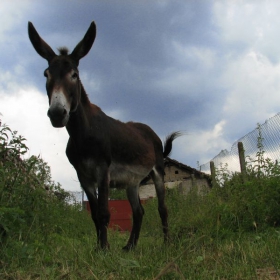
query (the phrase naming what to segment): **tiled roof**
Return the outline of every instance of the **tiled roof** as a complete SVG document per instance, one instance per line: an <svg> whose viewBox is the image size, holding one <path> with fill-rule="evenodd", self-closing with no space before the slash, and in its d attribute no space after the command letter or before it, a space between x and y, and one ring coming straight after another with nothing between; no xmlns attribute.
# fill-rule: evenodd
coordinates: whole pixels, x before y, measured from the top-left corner
<svg viewBox="0 0 280 280"><path fill-rule="evenodd" d="M208 179L212 178L211 177L210 175L200 171L196 169L184 164L177 161L168 157L165 160L165 166L167 166L171 164L176 166L182 169L186 170L192 174L199 176L206 177Z"/></svg>

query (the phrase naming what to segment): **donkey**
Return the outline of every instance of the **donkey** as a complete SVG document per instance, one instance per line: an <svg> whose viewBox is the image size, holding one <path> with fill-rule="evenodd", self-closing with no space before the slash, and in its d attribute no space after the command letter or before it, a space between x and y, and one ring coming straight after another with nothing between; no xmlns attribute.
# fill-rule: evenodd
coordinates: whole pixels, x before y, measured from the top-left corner
<svg viewBox="0 0 280 280"><path fill-rule="evenodd" d="M28 22L28 32L31 43L39 55L48 61L48 68L43 72L46 79L46 89L49 101L48 117L54 127L66 127L69 137L66 152L69 161L75 169L80 183L88 198L91 210L91 216L96 228L97 236L97 246L105 249L110 247L107 238L107 228L109 223L110 215L108 208L108 198L110 181L116 182L126 189L127 196L131 206L133 215L133 224L129 239L123 250L130 250L136 246L139 237L144 211L139 198L139 186L142 180L150 176L154 182L158 199L158 209L161 219L165 241L169 240L168 235L167 209L165 204L164 169L164 159L170 154L172 147L172 141L179 136L181 132L174 132L167 137L163 146L161 141L154 131L148 126L142 123L130 122L124 123L108 116L97 106L91 103L79 78L78 61L85 56L91 48L96 36L96 24L92 22L85 35L69 55L67 48L60 48L58 56L40 36L31 22Z"/></svg>

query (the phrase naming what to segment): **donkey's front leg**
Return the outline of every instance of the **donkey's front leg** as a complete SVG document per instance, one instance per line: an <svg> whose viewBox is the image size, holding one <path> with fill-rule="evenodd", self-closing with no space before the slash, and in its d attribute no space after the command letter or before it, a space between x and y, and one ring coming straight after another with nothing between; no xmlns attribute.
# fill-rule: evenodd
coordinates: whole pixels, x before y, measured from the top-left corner
<svg viewBox="0 0 280 280"><path fill-rule="evenodd" d="M79 179L82 186L88 198L91 210L91 216L96 228L97 240L97 246L105 249L109 247L107 240L107 228L109 221L110 215L108 209L108 184L101 185L102 179L98 183L97 180L90 180L78 174ZM96 191L98 187L98 195Z"/></svg>
<svg viewBox="0 0 280 280"><path fill-rule="evenodd" d="M109 175L107 170L103 172L99 172L104 174L101 179L100 182L98 189L98 218L99 228L98 237L98 241L102 249L105 249L110 247L108 242L107 239L107 229L109 224L110 218L110 213L108 208L109 184Z"/></svg>
<svg viewBox="0 0 280 280"><path fill-rule="evenodd" d="M90 206L91 212L91 216L96 228L97 238L97 243L99 246L99 238L98 240L99 232L99 227L98 212L98 203L96 191L94 187L90 188L85 188L85 184L83 185L82 183L82 186L87 196Z"/></svg>

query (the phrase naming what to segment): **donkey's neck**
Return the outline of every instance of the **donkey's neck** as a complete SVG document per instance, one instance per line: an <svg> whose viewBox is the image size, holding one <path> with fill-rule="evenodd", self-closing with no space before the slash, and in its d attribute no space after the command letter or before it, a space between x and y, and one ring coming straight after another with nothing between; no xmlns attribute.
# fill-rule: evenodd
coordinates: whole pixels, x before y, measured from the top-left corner
<svg viewBox="0 0 280 280"><path fill-rule="evenodd" d="M95 115L99 114L99 112L102 112L100 108L93 104L91 104L85 91L83 87L83 86L80 87L82 88L81 95L81 99L76 111L70 114L70 117L67 125L66 128L71 139L78 145L83 145L84 142L86 138L92 137L93 132L92 131L94 120Z"/></svg>
<svg viewBox="0 0 280 280"><path fill-rule="evenodd" d="M80 80L80 85L81 91L80 100L76 110L75 111L70 113L70 117L67 125L66 128L71 138L81 137L85 132L87 130L87 126L88 120L86 112L90 106L90 102L82 84Z"/></svg>
<svg viewBox="0 0 280 280"><path fill-rule="evenodd" d="M86 106L86 105L90 105L91 103L85 90L81 81L80 79L79 83L80 81L81 91L81 103Z"/></svg>

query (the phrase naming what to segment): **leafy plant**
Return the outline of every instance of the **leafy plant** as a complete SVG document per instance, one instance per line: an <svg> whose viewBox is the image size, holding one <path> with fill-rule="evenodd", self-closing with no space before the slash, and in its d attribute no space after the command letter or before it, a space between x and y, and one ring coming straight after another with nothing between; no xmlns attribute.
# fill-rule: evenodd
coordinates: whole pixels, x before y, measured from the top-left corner
<svg viewBox="0 0 280 280"><path fill-rule="evenodd" d="M109 230L108 234L112 249L105 251L95 250L95 230L89 214L77 203L71 204L67 203L67 191L65 199L57 196L56 191L64 193L59 184L52 181L49 167L40 157L32 156L27 159L21 159L27 149L21 141L25 138L20 138L7 127L0 131L0 215L0 279L178 279L253 279L279 275L280 247L279 220L279 204L280 198L279 165L267 159L262 160L263 153L259 153L260 160L247 164L247 179L245 183L240 173L232 173L227 170L227 166L221 166L217 170L217 181L220 186L204 191L195 187L185 196L177 189L166 189L166 201L169 215L170 243L163 245L163 235L159 216L157 199L150 199L144 204L145 212L139 244L135 251L127 253L121 250L128 237L128 233L121 233ZM113 190L110 197L119 197L120 193L125 196L125 190L115 195ZM15 137L21 140L16 143L11 140ZM255 166L261 162L261 169Z"/></svg>
<svg viewBox="0 0 280 280"><path fill-rule="evenodd" d="M57 234L62 234L66 237L72 236L85 227L82 225L77 225L74 216L80 221L84 220L84 215L81 219L81 205L76 203L72 204L66 202L71 198L70 194L62 189L59 183L55 183L51 178L50 168L47 164L41 157L33 156L27 159L21 158L27 153L28 149L24 142L26 139L18 135L17 132L12 131L8 126L4 125L0 130L0 235L0 240L6 250L0 250L3 258L8 258L13 250L27 251L29 255L34 251L34 246L39 250L37 245Z"/></svg>
<svg viewBox="0 0 280 280"><path fill-rule="evenodd" d="M258 124L258 133L257 146L258 150L255 159L247 157L246 170L246 179L245 183L240 173L227 171L227 166L216 170L217 177L216 180L220 186L213 191L219 199L218 205L222 208L220 215L221 218L220 223L221 227L226 227L232 230L259 230L271 226L275 226L280 224L280 213L279 209L280 205L280 166L278 162L272 162L270 158L265 158L265 152L263 146L263 139L260 126Z"/></svg>

